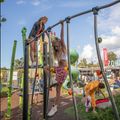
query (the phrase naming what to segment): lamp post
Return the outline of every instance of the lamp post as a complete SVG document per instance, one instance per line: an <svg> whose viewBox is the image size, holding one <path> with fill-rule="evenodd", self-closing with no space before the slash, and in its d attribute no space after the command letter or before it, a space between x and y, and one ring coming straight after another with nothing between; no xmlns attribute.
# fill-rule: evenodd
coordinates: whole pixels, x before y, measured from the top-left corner
<svg viewBox="0 0 120 120"><path fill-rule="evenodd" d="M6 22L7 19L6 18L1 16L0 19L0 27L1 27L1 23ZM1 29L2 28L0 28L0 29Z"/></svg>
<svg viewBox="0 0 120 120"><path fill-rule="evenodd" d="M0 16L0 37L1 35L1 23L7 22L5 21L8 20L4 17ZM0 38L0 40L1 40L1 39Z"/></svg>
<svg viewBox="0 0 120 120"><path fill-rule="evenodd" d="M0 23L3 22L7 21L6 20L6 18L2 17L1 18Z"/></svg>

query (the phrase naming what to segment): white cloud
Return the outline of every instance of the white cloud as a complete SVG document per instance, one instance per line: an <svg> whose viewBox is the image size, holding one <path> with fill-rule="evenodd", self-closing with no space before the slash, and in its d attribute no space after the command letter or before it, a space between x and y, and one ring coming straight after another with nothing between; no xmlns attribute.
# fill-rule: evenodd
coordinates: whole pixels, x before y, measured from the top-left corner
<svg viewBox="0 0 120 120"><path fill-rule="evenodd" d="M114 51L118 58L120 58L120 49L117 49Z"/></svg>
<svg viewBox="0 0 120 120"><path fill-rule="evenodd" d="M25 4L27 2L23 0L19 0L15 3L19 5L21 4Z"/></svg>
<svg viewBox="0 0 120 120"><path fill-rule="evenodd" d="M83 50L80 57L83 58L89 59L90 60L92 58L93 54L93 48L89 43L87 46L86 44L83 48Z"/></svg>
<svg viewBox="0 0 120 120"><path fill-rule="evenodd" d="M101 15L103 16L100 16L99 21L99 27L100 35L103 39L103 40L101 44L100 43L101 47L105 47L109 49L120 48L120 20L119 22L120 18L120 4L116 5L115 6L110 8L111 9L105 10L108 12L103 11L106 12Z"/></svg>
<svg viewBox="0 0 120 120"><path fill-rule="evenodd" d="M41 3L40 0L32 0L31 4L35 6L41 5L39 4Z"/></svg>
<svg viewBox="0 0 120 120"><path fill-rule="evenodd" d="M120 16L120 11L119 13L120 9L120 4L117 4L119 5L114 5L116 6L112 7L109 9L105 11L104 9L104 11L100 17L99 20L99 25L100 29L104 31L112 29L114 29L112 28L119 25L120 26L119 22Z"/></svg>
<svg viewBox="0 0 120 120"><path fill-rule="evenodd" d="M120 48L120 43L119 45L120 41L120 37L119 39L118 36L112 35L106 35L101 37L103 38L101 45L103 47L105 47L109 49Z"/></svg>
<svg viewBox="0 0 120 120"><path fill-rule="evenodd" d="M116 28L115 26L113 30L112 28L112 33L118 35L119 37L120 33L120 26L116 26Z"/></svg>

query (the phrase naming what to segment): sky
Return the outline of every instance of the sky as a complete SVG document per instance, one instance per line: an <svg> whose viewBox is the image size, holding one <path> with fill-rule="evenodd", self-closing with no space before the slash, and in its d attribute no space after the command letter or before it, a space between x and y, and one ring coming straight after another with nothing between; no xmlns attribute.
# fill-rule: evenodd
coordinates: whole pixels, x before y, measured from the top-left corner
<svg viewBox="0 0 120 120"><path fill-rule="evenodd" d="M112 2L114 0L5 0L5 2L1 4L1 15L7 18L6 22L1 24L1 67L5 67L9 68L10 67L12 51L13 44L14 40L17 40L16 59L23 57L23 51L22 36L21 31L23 27L27 27L27 36L28 36L34 23L42 16L46 16L48 17L48 21L46 25L46 28L67 17L92 8L92 7L104 5L104 4ZM96 59L96 51L95 47L93 19L93 14L92 13L76 18L70 21L70 49L76 49L79 54L80 58L80 59L85 58L89 61L95 61ZM103 40L101 44L100 43L101 53L102 55L102 49L107 47L108 51L114 51L120 58L120 11L120 3L112 7L102 10L99 12L98 21L98 34ZM60 26L58 26L51 30L55 32L58 37L60 36ZM66 40L66 23L65 25L65 42Z"/></svg>

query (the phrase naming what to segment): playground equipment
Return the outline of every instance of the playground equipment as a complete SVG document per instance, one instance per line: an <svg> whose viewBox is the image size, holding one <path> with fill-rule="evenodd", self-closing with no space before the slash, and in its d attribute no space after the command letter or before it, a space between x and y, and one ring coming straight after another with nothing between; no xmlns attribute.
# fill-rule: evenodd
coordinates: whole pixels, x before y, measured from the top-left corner
<svg viewBox="0 0 120 120"><path fill-rule="evenodd" d="M79 78L79 75L80 73L78 69L74 66L72 65L74 64L78 61L79 55L75 49L74 49L70 51L70 55L71 67L71 73L74 84L75 82L76 84ZM67 78L63 84L63 88L66 90L68 90L70 87L70 80L68 75ZM70 94L70 91L69 92Z"/></svg>
<svg viewBox="0 0 120 120"><path fill-rule="evenodd" d="M107 98L103 98L105 99L100 99L96 100L96 106L99 108L104 108L111 107L111 103L109 99Z"/></svg>
<svg viewBox="0 0 120 120"><path fill-rule="evenodd" d="M80 72L79 71L77 68L72 68L71 72L72 76L72 78L74 81L78 80Z"/></svg>
<svg viewBox="0 0 120 120"><path fill-rule="evenodd" d="M13 74L14 64L16 49L17 42L15 39L14 43L12 53L11 63L10 72L9 84L8 88L9 88L8 92L8 96L7 101L8 107L6 115L7 118L10 118L11 116L11 104L12 90L12 84Z"/></svg>
<svg viewBox="0 0 120 120"><path fill-rule="evenodd" d="M79 56L79 55L75 49L71 49L73 50L70 50L70 63L73 64L78 60Z"/></svg>
<svg viewBox="0 0 120 120"><path fill-rule="evenodd" d="M69 85L68 84L70 83L69 76L67 76L67 77L63 84L63 88L66 90L70 89L69 88Z"/></svg>
<svg viewBox="0 0 120 120"><path fill-rule="evenodd" d="M78 93L79 90L80 92L80 88L78 91L78 86L75 85L75 84L79 83L79 78L78 80L79 72L78 70L75 70L70 72L72 72L72 78L74 83L74 92L76 93ZM67 77L62 86L63 86L63 91L66 90L68 91L68 95L70 91L73 91L69 89L71 88L70 85L70 80L68 75ZM75 92L75 91L76 91L77 92ZM81 93L79 93L79 94L80 94ZM70 95L71 95L71 94L70 93Z"/></svg>
<svg viewBox="0 0 120 120"><path fill-rule="evenodd" d="M23 26L21 33L22 31L22 35L23 45L23 55L24 53L24 48L25 44L26 36L27 29L24 27ZM23 96L23 86L24 76L22 74L20 86L21 93ZM19 101L20 108L22 108L23 104L23 97L21 95Z"/></svg>
<svg viewBox="0 0 120 120"><path fill-rule="evenodd" d="M113 110L115 115L116 120L120 120L117 108L113 97L107 80L105 74L102 61L100 54L99 46L98 42L97 27L97 17L99 10L107 8L116 4L120 2L120 0L118 0L109 4L98 7L95 7L89 10L79 13L75 15L71 16L68 17L61 21L68 23L67 24L67 45L68 61L68 67L70 80L71 86L72 91L73 91L73 84L71 71L70 60L69 43L69 26L71 19L75 18L82 15L87 14L92 12L94 16L94 29L95 41L97 53L98 58L100 66L102 73L106 86L112 105ZM28 41L26 39L25 45L25 49L24 58L25 56L24 63L24 91L23 108L23 119L26 120L28 119L28 87L28 70L29 66L28 61L28 51L29 53L28 47L30 43L34 41L34 40ZM48 98L47 93L48 95L48 89L49 87L47 83L48 83L46 73L45 75L45 71L43 71L44 73L44 118L45 120L48 119L47 116L47 108ZM45 42L43 45L43 56L44 60L43 62L43 66L46 66L48 62L47 61L47 52L46 50L47 46ZM76 102L74 94L74 92L72 92L73 103L74 103L75 117L76 120L79 120L78 115L77 107L76 106ZM50 32L52 28L53 28L61 23L62 22L59 22L49 27L40 34L36 36L35 41L36 39L37 40L36 38L40 37L44 33L49 31ZM36 65L36 70L38 66L39 65ZM43 37L43 41L44 43L44 39Z"/></svg>
<svg viewBox="0 0 120 120"><path fill-rule="evenodd" d="M98 11L101 10L97 7L93 9L94 21L94 34L96 47L97 55L100 67L103 77L107 90L111 101L113 110L115 115L116 120L119 120L120 119L116 104L115 105L115 101L109 86L109 84L107 80L107 77L106 77L104 68L102 60L100 53L99 45L97 40L98 40L97 25L97 19ZM110 7L112 4L109 4ZM120 2L120 1L116 1L116 2ZM105 7L104 5L103 9Z"/></svg>
<svg viewBox="0 0 120 120"><path fill-rule="evenodd" d="M100 37L98 37L98 43L101 43L102 42L102 38Z"/></svg>

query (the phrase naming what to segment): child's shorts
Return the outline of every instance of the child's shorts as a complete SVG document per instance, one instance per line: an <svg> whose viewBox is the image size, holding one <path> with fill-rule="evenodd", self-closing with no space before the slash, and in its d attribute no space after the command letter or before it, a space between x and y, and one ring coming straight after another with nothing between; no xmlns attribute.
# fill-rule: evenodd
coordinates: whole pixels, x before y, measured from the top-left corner
<svg viewBox="0 0 120 120"><path fill-rule="evenodd" d="M56 67L55 69L56 77L56 81L59 83L57 84L62 84L65 80L67 76L67 72L64 67Z"/></svg>

